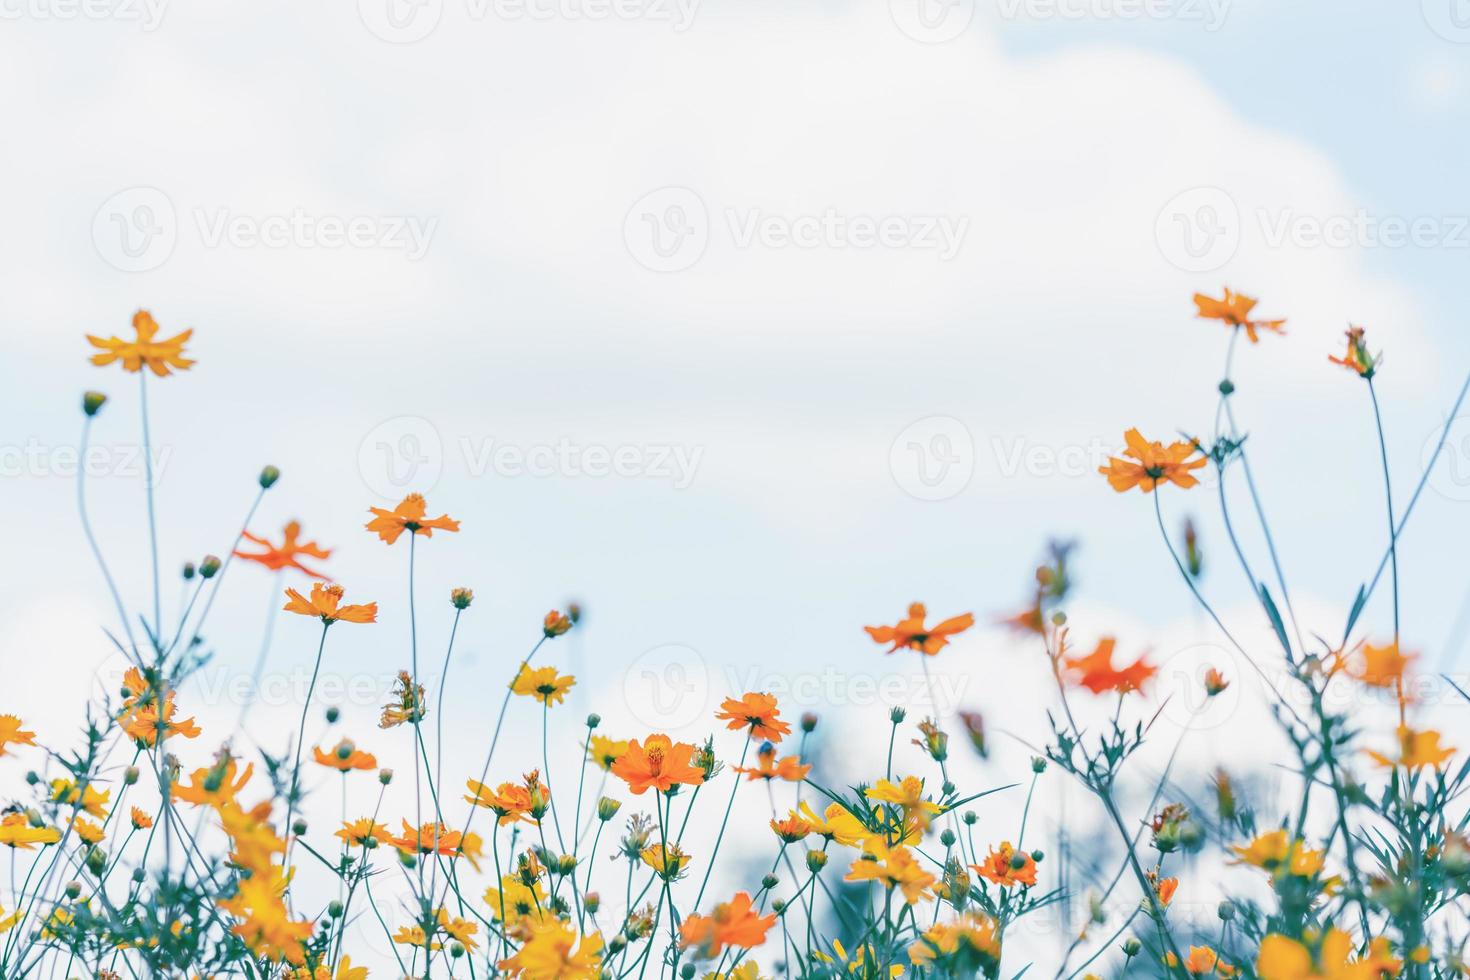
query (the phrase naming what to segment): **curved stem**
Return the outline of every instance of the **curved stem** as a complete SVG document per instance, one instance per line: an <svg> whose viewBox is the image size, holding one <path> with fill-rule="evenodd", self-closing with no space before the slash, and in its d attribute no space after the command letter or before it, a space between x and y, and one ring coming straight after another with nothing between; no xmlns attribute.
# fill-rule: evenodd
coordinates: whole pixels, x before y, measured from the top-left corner
<svg viewBox="0 0 1470 980"><path fill-rule="evenodd" d="M86 506L85 483L87 457L92 416L85 416L80 447L81 464L77 471L77 499L81 525L89 547L102 573L127 636L131 652L135 662L141 662L126 610L115 582L95 537Z"/></svg>

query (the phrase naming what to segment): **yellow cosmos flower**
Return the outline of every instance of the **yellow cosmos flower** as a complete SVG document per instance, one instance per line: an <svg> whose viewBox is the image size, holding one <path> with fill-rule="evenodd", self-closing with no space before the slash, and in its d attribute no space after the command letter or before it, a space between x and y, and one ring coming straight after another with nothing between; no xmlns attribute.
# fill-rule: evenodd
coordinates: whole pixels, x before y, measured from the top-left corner
<svg viewBox="0 0 1470 980"><path fill-rule="evenodd" d="M559 675L554 667L530 668L528 664L522 663L519 671L511 686L512 692L518 695L528 696L548 707L563 701L567 692L575 683L575 677L568 675Z"/></svg>
<svg viewBox="0 0 1470 980"><path fill-rule="evenodd" d="M131 320L136 336L132 342L117 337L103 338L88 334L86 338L100 352L90 357L93 365L104 366L120 361L125 371L136 374L145 366L160 378L170 375L173 369L186 370L197 362L183 357L183 347L192 335L192 329L187 329L171 338L155 339L160 327L148 311L139 309Z"/></svg>

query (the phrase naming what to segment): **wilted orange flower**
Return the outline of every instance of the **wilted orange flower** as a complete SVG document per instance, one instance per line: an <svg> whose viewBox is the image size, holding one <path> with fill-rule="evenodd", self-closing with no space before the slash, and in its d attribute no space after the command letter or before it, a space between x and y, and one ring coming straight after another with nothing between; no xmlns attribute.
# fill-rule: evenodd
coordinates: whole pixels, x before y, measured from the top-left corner
<svg viewBox="0 0 1470 980"><path fill-rule="evenodd" d="M1230 328L1244 328L1250 343L1258 343L1258 330L1268 330L1280 334L1286 319L1270 320L1252 320L1249 316L1258 302L1254 299L1224 288L1224 299L1215 299L1198 293L1193 296L1199 318L1220 320Z"/></svg>
<svg viewBox="0 0 1470 980"><path fill-rule="evenodd" d="M1391 642L1381 647L1365 644L1362 650L1362 665L1356 670L1350 669L1350 673L1363 683L1374 687L1391 688L1398 686L1403 682L1407 668L1415 658L1414 654L1402 653L1397 642Z"/></svg>
<svg viewBox="0 0 1470 980"><path fill-rule="evenodd" d="M140 830L150 828L153 824L153 818L149 814L137 807L131 807L130 810L131 823L134 828Z"/></svg>
<svg viewBox="0 0 1470 980"><path fill-rule="evenodd" d="M1398 758L1394 759L1373 750L1365 750L1376 762L1385 767L1401 766L1412 769L1430 766L1437 769L1453 756L1456 749L1438 744L1441 736L1438 731L1430 730L1416 731L1406 726L1399 726L1397 730L1400 752Z"/></svg>
<svg viewBox="0 0 1470 980"><path fill-rule="evenodd" d="M949 638L970 628L974 622L973 614L967 613L947 619L930 628L926 628L924 622L927 612L924 604L915 602L908 607L908 617L893 626L863 627L876 643L892 643L889 653L905 648L917 650L926 655L933 656L949 643Z"/></svg>
<svg viewBox="0 0 1470 980"><path fill-rule="evenodd" d="M283 608L287 611L303 615L319 617L327 626L340 620L355 623L372 623L376 621L377 603L339 605L345 590L339 585L324 585L319 582L313 584L309 601L294 589L289 588L284 591L289 601Z"/></svg>
<svg viewBox="0 0 1470 980"><path fill-rule="evenodd" d="M440 823L426 823L416 829L405 820L401 820L403 831L402 837L388 839L388 843L404 854L424 854L437 853L444 856L455 856L461 841L461 834Z"/></svg>
<svg viewBox="0 0 1470 980"><path fill-rule="evenodd" d="M380 728L387 729L406 723L418 723L428 714L425 699L425 690L422 684L414 684L412 676L407 671L399 670L394 689L395 700L383 706L380 719Z"/></svg>
<svg viewBox="0 0 1470 980"><path fill-rule="evenodd" d="M352 845L363 846L368 839L376 839L381 845L391 842L391 835L384 824L375 822L370 816L349 822L344 822L339 830L333 835Z"/></svg>
<svg viewBox="0 0 1470 980"><path fill-rule="evenodd" d="M511 691L517 695L528 696L548 707L560 703L565 699L566 693L575 683L575 677L568 675L559 675L554 667L531 668L524 661L510 686Z"/></svg>
<svg viewBox="0 0 1470 980"><path fill-rule="evenodd" d="M752 692L743 695L740 699L725 698L715 719L728 721L728 730L748 729L751 738L776 743L792 731L789 723L780 720L776 697L769 694Z"/></svg>
<svg viewBox="0 0 1470 980"><path fill-rule="evenodd" d="M1129 458L1110 457L1108 465L1098 469L1117 492L1125 492L1138 486L1145 493L1151 492L1162 483L1171 482L1184 489L1196 486L1199 481L1189 472L1204 467L1208 461L1204 456L1194 456L1200 449L1194 442L1177 441L1166 447L1161 443L1147 441L1135 427L1124 433L1126 446L1122 455Z"/></svg>
<svg viewBox="0 0 1470 980"><path fill-rule="evenodd" d="M1030 853L1018 852L1024 863L1020 868L1014 867L1012 861L1019 855L1009 841L1004 841L997 847L992 847L983 864L969 866L980 876L1002 887L1007 887L1018 884L1029 886L1035 886L1037 871L1036 864Z"/></svg>
<svg viewBox="0 0 1470 980"><path fill-rule="evenodd" d="M1364 378L1371 378L1375 374L1377 366L1381 361L1381 355L1376 357L1369 354L1365 342L1365 332L1362 327L1352 326L1346 332L1347 341L1345 355L1341 358L1329 356L1328 360L1355 372Z"/></svg>
<svg viewBox="0 0 1470 980"><path fill-rule="evenodd" d="M326 580L327 576L304 565L297 558L302 555L321 560L328 559L332 551L312 542L298 542L302 525L294 520L285 525L282 544L278 546L274 545L266 538L255 535L247 531L242 532L243 537L265 550L258 552L234 551L234 555L244 560L255 562L274 572L287 568L294 568L314 578Z"/></svg>
<svg viewBox="0 0 1470 980"><path fill-rule="evenodd" d="M1075 682L1096 694L1111 691L1122 693L1139 690L1144 682L1156 674L1157 668L1148 665L1140 658L1130 665L1120 668L1113 668L1112 661L1116 640L1111 637L1104 637L1099 642L1093 653L1083 657L1065 658L1065 665L1076 674Z"/></svg>
<svg viewBox="0 0 1470 980"><path fill-rule="evenodd" d="M734 771L746 775L748 781L780 779L791 782L798 782L804 779L812 768L810 764L802 764L798 756L786 756L777 761L775 747L766 742L758 751L756 767L733 766Z"/></svg>
<svg viewBox="0 0 1470 980"><path fill-rule="evenodd" d="M14 715L0 715L0 756L6 755L6 746L13 744L34 745L35 733L30 731L22 730L22 720Z"/></svg>
<svg viewBox="0 0 1470 980"><path fill-rule="evenodd" d="M982 758L988 758L988 747L983 716L980 712L967 710L963 710L958 713L973 747Z"/></svg>
<svg viewBox="0 0 1470 980"><path fill-rule="evenodd" d="M357 749L351 741L344 738L329 752L324 752L319 746L313 748L315 761L319 764L345 773L352 770L371 770L377 768L378 763L374 755Z"/></svg>
<svg viewBox="0 0 1470 980"><path fill-rule="evenodd" d="M655 734L649 736L642 745L637 739L630 740L627 750L613 765L610 771L627 783L631 792L638 796L650 788L666 792L675 784L699 785L705 778L705 772L691 764L696 747L687 743L675 743L666 735Z"/></svg>
<svg viewBox="0 0 1470 980"><path fill-rule="evenodd" d="M1204 685L1207 695L1212 697L1221 693L1229 687L1230 683L1218 669L1212 667L1207 670L1204 679Z"/></svg>
<svg viewBox="0 0 1470 980"><path fill-rule="evenodd" d="M726 946L750 949L763 944L767 931L775 924L776 914L762 915L754 909L751 896L743 891L737 893L729 902L718 904L710 917L692 913L684 921L681 928L680 946L684 948L698 947L700 958L717 958Z"/></svg>
<svg viewBox="0 0 1470 980"><path fill-rule="evenodd" d="M120 360L126 372L137 373L145 365L158 377L171 375L171 369L186 370L197 362L183 357L183 346L191 337L193 329L188 329L170 338L155 341L159 327L149 312L140 309L133 316L132 323L136 336L131 343L115 336L105 339L88 334L86 339L102 352L93 355L90 362L101 367Z"/></svg>
<svg viewBox="0 0 1470 980"><path fill-rule="evenodd" d="M374 507L368 508L375 518L364 526L367 530L377 533L384 542L392 545L404 531L430 537L435 529L456 533L460 526L458 521L443 515L437 518L426 519L426 502L422 495L413 492L407 496L392 510Z"/></svg>

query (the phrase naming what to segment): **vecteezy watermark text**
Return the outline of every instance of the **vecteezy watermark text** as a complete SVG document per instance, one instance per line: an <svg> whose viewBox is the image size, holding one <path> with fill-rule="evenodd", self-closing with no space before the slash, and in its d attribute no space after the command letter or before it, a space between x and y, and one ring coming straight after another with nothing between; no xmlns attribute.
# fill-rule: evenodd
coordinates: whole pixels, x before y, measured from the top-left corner
<svg viewBox="0 0 1470 980"><path fill-rule="evenodd" d="M798 213L773 212L760 207L731 207L719 211L730 246L742 250L761 248L774 251L832 251L903 250L935 254L939 261L951 261L960 251L970 227L970 216L923 213L852 214L833 207ZM672 186L650 192L634 203L625 216L623 231L626 249L639 264L655 272L676 272L690 268L704 255L716 226L701 195L688 188Z"/></svg>
<svg viewBox="0 0 1470 980"><path fill-rule="evenodd" d="M74 20L136 22L143 32L155 31L163 19L169 0L0 0L0 20L70 21Z"/></svg>
<svg viewBox="0 0 1470 980"><path fill-rule="evenodd" d="M97 253L112 266L124 272L145 272L163 265L174 252L182 232L192 231L200 247L211 249L373 250L402 253L409 261L418 261L426 255L438 226L439 217L409 214L332 213L298 206L282 211L250 212L226 206L196 206L185 210L183 221L170 196L154 186L134 186L115 193L100 205L93 217L92 236Z"/></svg>

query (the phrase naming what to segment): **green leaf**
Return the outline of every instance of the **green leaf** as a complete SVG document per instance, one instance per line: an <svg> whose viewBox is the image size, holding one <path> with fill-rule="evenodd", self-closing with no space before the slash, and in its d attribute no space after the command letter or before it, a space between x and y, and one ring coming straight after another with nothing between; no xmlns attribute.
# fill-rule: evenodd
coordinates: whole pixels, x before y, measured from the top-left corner
<svg viewBox="0 0 1470 980"><path fill-rule="evenodd" d="M1360 585L1356 598L1350 613L1344 630L1343 643L1345 645L1367 600L1366 586Z"/></svg>
<svg viewBox="0 0 1470 980"><path fill-rule="evenodd" d="M1260 598L1273 628L1286 654L1288 661L1292 660L1293 655L1281 615L1266 586L1263 583L1260 587Z"/></svg>

